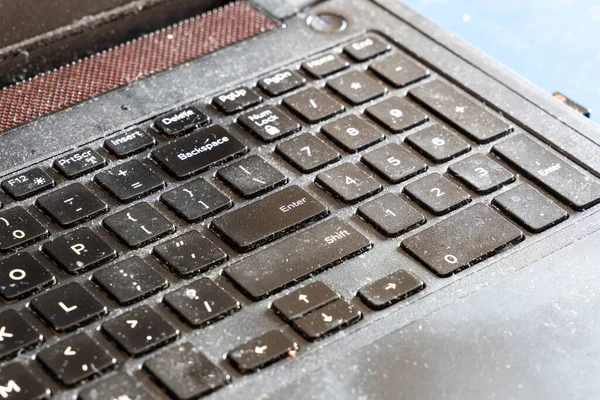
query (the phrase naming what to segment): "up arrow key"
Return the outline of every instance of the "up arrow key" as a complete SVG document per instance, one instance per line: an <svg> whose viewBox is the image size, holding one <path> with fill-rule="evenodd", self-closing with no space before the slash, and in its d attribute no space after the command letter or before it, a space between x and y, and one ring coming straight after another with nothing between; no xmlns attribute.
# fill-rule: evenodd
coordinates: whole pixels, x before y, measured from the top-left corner
<svg viewBox="0 0 600 400"><path fill-rule="evenodd" d="M397 286L396 285L395 283L390 283L392 282L388 283L386 287L385 288L386 292L388 290L395 290Z"/></svg>

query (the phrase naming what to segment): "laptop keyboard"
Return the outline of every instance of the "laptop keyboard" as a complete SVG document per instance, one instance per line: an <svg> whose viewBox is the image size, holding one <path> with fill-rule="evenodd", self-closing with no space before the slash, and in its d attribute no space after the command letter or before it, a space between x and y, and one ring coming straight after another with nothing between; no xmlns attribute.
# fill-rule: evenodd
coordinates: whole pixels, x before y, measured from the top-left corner
<svg viewBox="0 0 600 400"><path fill-rule="evenodd" d="M94 143L3 179L0 216L0 295L5 305L0 317L0 396L9 399L42 399L68 391L80 399L196 399L284 359L299 357L317 341L338 332L430 290L425 283L452 276L561 223L600 202L600 186L596 178L401 51L380 36L371 35L217 95L209 101L188 105ZM398 249L424 267L420 270L399 268L354 290L355 297L345 297L319 279L319 273L359 256L367 260L379 241L397 240ZM251 307L261 307L276 319L280 329L268 330L250 340L239 338L238 343L219 356L191 344L190 335L209 326L219 336L219 322ZM234 115L235 123L219 124L225 115Z"/></svg>

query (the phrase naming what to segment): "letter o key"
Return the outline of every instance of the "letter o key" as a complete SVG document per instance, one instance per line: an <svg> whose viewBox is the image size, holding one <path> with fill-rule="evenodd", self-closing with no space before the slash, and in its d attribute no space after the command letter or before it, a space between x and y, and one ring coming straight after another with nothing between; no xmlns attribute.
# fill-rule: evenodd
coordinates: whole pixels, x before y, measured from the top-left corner
<svg viewBox="0 0 600 400"><path fill-rule="evenodd" d="M11 280L15 281L19 281L25 278L27 275L25 271L21 269L14 269L10 271L9 276Z"/></svg>

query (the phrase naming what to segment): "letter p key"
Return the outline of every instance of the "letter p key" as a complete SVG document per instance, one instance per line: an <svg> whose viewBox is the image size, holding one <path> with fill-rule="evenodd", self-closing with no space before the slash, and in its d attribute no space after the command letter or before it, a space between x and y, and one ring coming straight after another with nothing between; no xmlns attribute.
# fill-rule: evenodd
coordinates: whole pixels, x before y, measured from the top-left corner
<svg viewBox="0 0 600 400"><path fill-rule="evenodd" d="M73 252L78 255L81 255L86 249L85 245L81 244L75 244L70 247Z"/></svg>

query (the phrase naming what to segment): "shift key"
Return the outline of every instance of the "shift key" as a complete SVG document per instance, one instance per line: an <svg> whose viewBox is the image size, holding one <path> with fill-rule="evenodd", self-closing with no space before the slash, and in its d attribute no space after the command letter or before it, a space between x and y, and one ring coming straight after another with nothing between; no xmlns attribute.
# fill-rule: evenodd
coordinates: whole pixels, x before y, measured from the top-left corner
<svg viewBox="0 0 600 400"><path fill-rule="evenodd" d="M372 245L367 238L339 218L335 217L297 234L225 268L223 273L238 286L252 299L259 300L312 275L371 249Z"/></svg>
<svg viewBox="0 0 600 400"><path fill-rule="evenodd" d="M327 216L329 212L327 208L300 187L294 185L269 196L212 220L211 229L238 251L245 252L252 250L258 246L275 240L310 223Z"/></svg>
<svg viewBox="0 0 600 400"><path fill-rule="evenodd" d="M248 148L231 135L226 129L219 125L215 125L196 132L190 135L175 141L169 143L153 151L152 156L160 165L176 178L183 179L196 174L248 152Z"/></svg>
<svg viewBox="0 0 600 400"><path fill-rule="evenodd" d="M600 184L597 179L590 174L580 171L570 164L562 157L557 156L553 152L529 138L521 134L497 144L493 147L492 152L509 163L522 173L537 183L573 209L580 211L591 207L600 201Z"/></svg>

